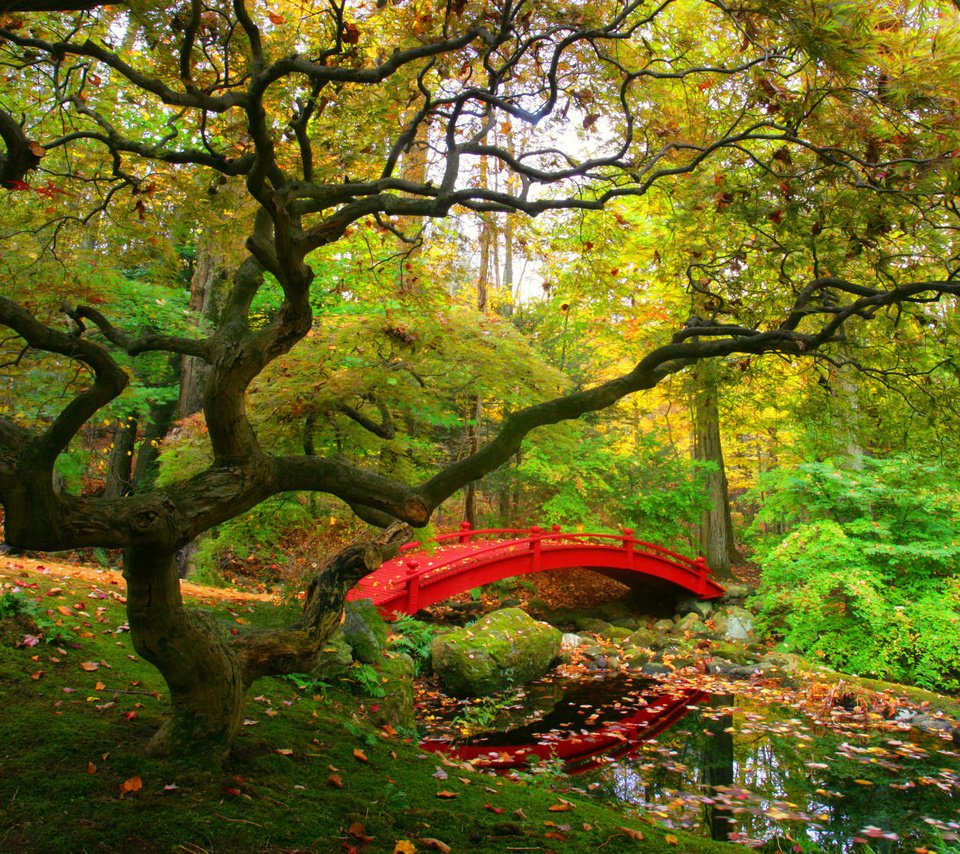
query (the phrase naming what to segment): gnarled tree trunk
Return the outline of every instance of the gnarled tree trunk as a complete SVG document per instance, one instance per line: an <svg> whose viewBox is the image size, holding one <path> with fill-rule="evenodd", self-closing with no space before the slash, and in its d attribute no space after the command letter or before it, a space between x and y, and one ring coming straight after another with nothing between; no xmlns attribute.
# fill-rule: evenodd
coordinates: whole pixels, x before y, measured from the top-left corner
<svg viewBox="0 0 960 854"><path fill-rule="evenodd" d="M127 613L135 651L160 670L168 686L172 704L172 716L153 737L149 749L152 754L188 754L221 761L228 754L240 730L249 687L259 677L311 670L325 641L339 625L346 593L359 579L373 571L412 536L406 525L394 525L373 541L347 547L331 559L314 577L306 598L302 619L296 624L282 629L254 631L233 636L230 626L220 623L212 614L185 607L181 596L175 552L158 552L154 549L134 548L125 550L124 573L127 583Z"/></svg>

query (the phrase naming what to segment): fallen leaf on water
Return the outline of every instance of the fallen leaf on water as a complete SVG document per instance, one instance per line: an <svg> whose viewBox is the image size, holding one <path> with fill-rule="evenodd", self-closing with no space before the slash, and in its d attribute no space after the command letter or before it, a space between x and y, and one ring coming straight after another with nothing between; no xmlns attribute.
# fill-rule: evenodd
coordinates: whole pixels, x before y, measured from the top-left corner
<svg viewBox="0 0 960 854"><path fill-rule="evenodd" d="M120 784L120 792L122 797L126 794L141 790L143 785L141 777L137 775L126 780Z"/></svg>
<svg viewBox="0 0 960 854"><path fill-rule="evenodd" d="M452 850L450 846L438 839L434 838L420 838L418 841L424 845L425 847L439 851L443 854L450 854L451 850Z"/></svg>
<svg viewBox="0 0 960 854"><path fill-rule="evenodd" d="M353 756L359 761L364 762L368 762L368 758L363 751L356 747L353 751Z"/></svg>

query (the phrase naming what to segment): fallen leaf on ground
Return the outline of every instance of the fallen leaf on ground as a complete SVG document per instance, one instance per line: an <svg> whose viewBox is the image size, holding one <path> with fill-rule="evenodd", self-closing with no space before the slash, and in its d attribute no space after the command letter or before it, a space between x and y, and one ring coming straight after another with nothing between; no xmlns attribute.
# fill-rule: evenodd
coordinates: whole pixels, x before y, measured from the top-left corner
<svg viewBox="0 0 960 854"><path fill-rule="evenodd" d="M645 839L644 835L641 831L625 827L618 828L630 838L636 841L642 841Z"/></svg>
<svg viewBox="0 0 960 854"><path fill-rule="evenodd" d="M98 670L100 666L98 663L90 661L80 662L80 668L85 671L92 672Z"/></svg>
<svg viewBox="0 0 960 854"><path fill-rule="evenodd" d="M443 854L450 854L451 850L451 847L442 841L435 838L421 838L417 840L427 848L439 851Z"/></svg>
<svg viewBox="0 0 960 854"><path fill-rule="evenodd" d="M395 844L393 851L393 854L416 854L416 846L408 840L398 840Z"/></svg>
<svg viewBox="0 0 960 854"><path fill-rule="evenodd" d="M143 784L140 776L136 775L126 780L120 784L120 789L121 797L128 793L136 792L142 789Z"/></svg>
<svg viewBox="0 0 960 854"><path fill-rule="evenodd" d="M355 748L353 752L354 757L359 761L364 762L368 762L368 758L362 750Z"/></svg>
<svg viewBox="0 0 960 854"><path fill-rule="evenodd" d="M337 788L341 789L345 786L340 776L336 774L331 774L328 778L328 783Z"/></svg>
<svg viewBox="0 0 960 854"><path fill-rule="evenodd" d="M437 798L446 799L452 799L458 797L458 794L455 792L447 790L437 791L436 796Z"/></svg>

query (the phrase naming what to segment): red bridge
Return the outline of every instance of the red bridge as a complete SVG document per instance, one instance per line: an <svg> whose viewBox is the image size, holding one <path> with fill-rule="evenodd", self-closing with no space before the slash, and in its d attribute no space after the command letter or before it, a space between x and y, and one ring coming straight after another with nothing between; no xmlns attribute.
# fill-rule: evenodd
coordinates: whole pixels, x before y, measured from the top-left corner
<svg viewBox="0 0 960 854"><path fill-rule="evenodd" d="M399 614L413 614L425 607L478 586L509 577L564 568L587 568L631 586L661 585L705 599L718 598L724 589L714 581L703 557L692 560L662 547L635 539L631 529L623 529L622 534L568 533L555 524L549 531L538 528L473 530L465 521L458 532L438 535L434 541L441 547L431 554L418 542L410 543L394 558L366 577L347 594L348 599L370 598L387 619Z"/></svg>

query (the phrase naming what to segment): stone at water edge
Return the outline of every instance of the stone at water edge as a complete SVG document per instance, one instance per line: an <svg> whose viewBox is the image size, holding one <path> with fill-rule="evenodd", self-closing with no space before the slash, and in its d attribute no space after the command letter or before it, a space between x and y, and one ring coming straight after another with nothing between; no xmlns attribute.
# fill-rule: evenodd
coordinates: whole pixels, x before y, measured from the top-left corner
<svg viewBox="0 0 960 854"><path fill-rule="evenodd" d="M531 681L543 675L556 657L560 649L562 635L558 629L532 618L520 609L512 608L491 612L471 626L456 630L434 640L431 649L432 666L445 692L458 697L481 696Z"/></svg>
<svg viewBox="0 0 960 854"><path fill-rule="evenodd" d="M653 629L658 632L668 632L673 631L675 625L674 621L668 618L665 618L657 621L653 626Z"/></svg>

